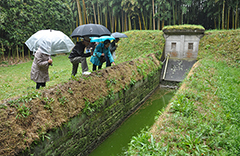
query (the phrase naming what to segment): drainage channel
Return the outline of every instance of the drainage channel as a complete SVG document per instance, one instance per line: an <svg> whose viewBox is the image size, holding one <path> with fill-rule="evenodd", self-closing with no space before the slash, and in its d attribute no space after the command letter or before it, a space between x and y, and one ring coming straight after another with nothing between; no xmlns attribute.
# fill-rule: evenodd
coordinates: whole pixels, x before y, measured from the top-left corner
<svg viewBox="0 0 240 156"><path fill-rule="evenodd" d="M163 108L168 104L170 99L172 98L174 94L174 90L159 87L134 114L133 114L115 131L101 144L94 150L88 155L91 156L122 156L127 149L128 148L128 144L133 136L137 136L138 133L143 129L147 127L151 127L154 123L155 121L154 119L157 114L157 112Z"/></svg>

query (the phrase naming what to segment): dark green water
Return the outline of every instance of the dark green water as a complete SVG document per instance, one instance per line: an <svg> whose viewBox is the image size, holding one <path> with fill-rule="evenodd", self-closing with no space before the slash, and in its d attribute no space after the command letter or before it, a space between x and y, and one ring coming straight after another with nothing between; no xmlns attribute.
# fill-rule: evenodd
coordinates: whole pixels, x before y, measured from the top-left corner
<svg viewBox="0 0 240 156"><path fill-rule="evenodd" d="M154 124L154 118L157 114L158 110L160 110L166 106L171 98L173 97L173 91L159 88L153 93L151 97L149 97L143 105L133 114L114 132L100 145L88 156L122 156L127 149L128 148L128 144L133 136L137 136L138 133L147 126L150 127Z"/></svg>

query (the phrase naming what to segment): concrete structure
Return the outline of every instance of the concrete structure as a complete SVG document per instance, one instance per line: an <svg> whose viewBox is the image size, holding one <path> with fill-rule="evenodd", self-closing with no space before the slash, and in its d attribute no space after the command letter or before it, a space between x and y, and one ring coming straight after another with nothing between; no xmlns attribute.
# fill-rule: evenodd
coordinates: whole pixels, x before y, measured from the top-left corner
<svg viewBox="0 0 240 156"><path fill-rule="evenodd" d="M180 29L165 29L164 31L163 29L165 41L164 55L163 53L165 60L163 67L162 80L169 81L181 82L185 77L187 73L191 68L192 66L196 61L197 60L199 43L200 39L204 36L204 29L186 29L188 30Z"/></svg>
<svg viewBox="0 0 240 156"><path fill-rule="evenodd" d="M190 59L188 58L195 59L196 59L198 54L198 50L199 44L200 39L204 36L204 31L191 30L181 31L183 30L176 31L178 30L166 30L164 31L165 45L165 56L169 55L170 53L170 58L184 59L185 58Z"/></svg>

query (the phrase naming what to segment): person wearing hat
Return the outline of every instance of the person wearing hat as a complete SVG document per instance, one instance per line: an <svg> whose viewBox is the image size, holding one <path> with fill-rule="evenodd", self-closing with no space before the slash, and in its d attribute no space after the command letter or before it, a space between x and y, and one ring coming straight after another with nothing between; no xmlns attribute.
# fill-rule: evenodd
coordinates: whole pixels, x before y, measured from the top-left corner
<svg viewBox="0 0 240 156"><path fill-rule="evenodd" d="M111 62L114 66L115 65L114 60L109 49L110 41L110 40L106 39L103 43L99 43L95 49L92 56L91 57L90 62L93 63L93 71L95 71L98 65L98 69L101 69L102 67L103 62L105 62L105 58L108 58L111 65Z"/></svg>
<svg viewBox="0 0 240 156"><path fill-rule="evenodd" d="M74 77L77 73L78 67L80 62L81 64L82 70L82 74L84 75L88 75L92 73L90 72L88 72L88 67L87 63L86 58L91 56L91 53L84 53L85 48L90 44L90 40L92 40L88 37L83 37L85 38L82 38L80 42L77 42L75 46L72 50L68 58L69 58L71 63L72 63L72 74Z"/></svg>

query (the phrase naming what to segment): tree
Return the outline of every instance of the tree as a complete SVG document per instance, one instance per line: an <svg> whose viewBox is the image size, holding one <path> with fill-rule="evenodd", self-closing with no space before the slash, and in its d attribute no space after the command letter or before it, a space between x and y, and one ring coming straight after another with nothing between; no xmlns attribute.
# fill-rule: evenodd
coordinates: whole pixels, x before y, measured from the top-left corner
<svg viewBox="0 0 240 156"><path fill-rule="evenodd" d="M170 2L169 2L166 0L157 0L157 7L158 9L156 14L155 15L161 22L162 20L162 25L160 29L163 27L164 27L164 22L171 17L169 16L171 12Z"/></svg>
<svg viewBox="0 0 240 156"><path fill-rule="evenodd" d="M1 49L6 55L15 57L16 56L20 56L18 52L20 52L24 55L22 51L25 41L33 34L39 30L44 29L53 29L62 31L68 35L70 31L72 26L73 21L72 17L72 12L68 4L64 1L56 0L57 1L46 0L44 4L39 0L27 0L23 1L9 0L0 0L1 11L1 15L0 38L1 42L3 45Z"/></svg>

